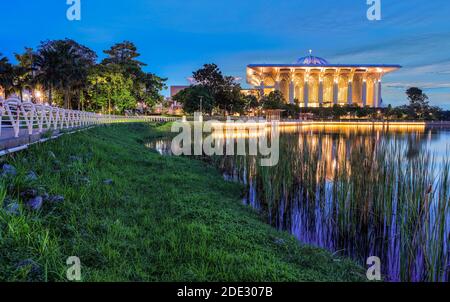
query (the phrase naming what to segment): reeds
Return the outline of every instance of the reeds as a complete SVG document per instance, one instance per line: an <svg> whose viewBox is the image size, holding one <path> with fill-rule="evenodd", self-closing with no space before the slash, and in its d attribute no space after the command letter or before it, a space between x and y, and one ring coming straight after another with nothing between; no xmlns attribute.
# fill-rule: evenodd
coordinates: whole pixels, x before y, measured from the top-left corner
<svg viewBox="0 0 450 302"><path fill-rule="evenodd" d="M448 281L450 213L450 162L448 158L442 162L426 149L417 151L421 144L421 134L411 133L400 135L370 133L358 134L314 134L301 132L282 135L280 143L280 164L274 167L259 167L255 158L229 157L222 159L219 166L228 174L236 175L235 179L244 183L252 190L253 205L267 213L268 221L278 228L289 230L303 242L341 252L365 264L365 260L371 256L380 256L387 280L398 281Z"/></svg>

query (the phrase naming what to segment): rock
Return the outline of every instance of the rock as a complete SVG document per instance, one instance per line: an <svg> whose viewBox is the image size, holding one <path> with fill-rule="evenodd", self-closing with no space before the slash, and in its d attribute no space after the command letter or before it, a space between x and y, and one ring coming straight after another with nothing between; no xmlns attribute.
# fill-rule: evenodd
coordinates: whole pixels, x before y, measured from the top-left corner
<svg viewBox="0 0 450 302"><path fill-rule="evenodd" d="M35 198L39 194L37 189L28 189L20 193L20 196L24 199L30 199Z"/></svg>
<svg viewBox="0 0 450 302"><path fill-rule="evenodd" d="M114 183L115 182L111 179L106 179L108 180L104 180L103 183L107 185L113 185Z"/></svg>
<svg viewBox="0 0 450 302"><path fill-rule="evenodd" d="M17 171L15 167L11 165L7 164L4 164L2 168L1 176L8 177L15 176L17 175Z"/></svg>
<svg viewBox="0 0 450 302"><path fill-rule="evenodd" d="M42 198L43 198L44 202L47 201L49 201L50 197L50 196L47 192L43 192L45 193L41 194Z"/></svg>
<svg viewBox="0 0 450 302"><path fill-rule="evenodd" d="M27 207L31 209L31 210L38 211L42 208L43 204L43 198L40 196L38 196L34 198L29 200L27 203Z"/></svg>
<svg viewBox="0 0 450 302"><path fill-rule="evenodd" d="M33 260L31 259L27 259L20 261L16 266L17 270L24 270L28 271L28 281L40 281L42 278L42 274L43 272L41 266Z"/></svg>
<svg viewBox="0 0 450 302"><path fill-rule="evenodd" d="M65 199L64 196L60 195L56 195L54 196L50 196L48 199L48 200L50 203L54 203L55 204L64 202Z"/></svg>
<svg viewBox="0 0 450 302"><path fill-rule="evenodd" d="M30 171L26 176L25 178L27 182L28 181L31 182L39 180L38 179L38 177L34 171Z"/></svg>

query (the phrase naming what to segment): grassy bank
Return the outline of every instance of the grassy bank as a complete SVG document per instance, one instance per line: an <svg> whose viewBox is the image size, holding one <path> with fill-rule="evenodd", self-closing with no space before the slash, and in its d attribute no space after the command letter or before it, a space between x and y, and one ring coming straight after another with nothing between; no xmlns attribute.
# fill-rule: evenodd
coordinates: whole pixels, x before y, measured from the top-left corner
<svg viewBox="0 0 450 302"><path fill-rule="evenodd" d="M218 171L205 163L187 158L163 157L146 149L144 143L151 138L163 135L168 126L151 127L144 124L131 124L96 128L33 147L27 151L2 159L16 168L16 175L5 175L0 186L0 202L6 206L0 211L0 280L25 280L66 281L66 257L77 256L81 259L83 281L345 281L362 280L361 269L348 260L336 259L323 250L302 246L291 236L277 231L264 223L257 213L241 204L240 200L243 190L238 184L225 182ZM27 207L27 200L36 195L44 196L43 208L36 211ZM16 203L19 207L16 212L10 208Z"/></svg>

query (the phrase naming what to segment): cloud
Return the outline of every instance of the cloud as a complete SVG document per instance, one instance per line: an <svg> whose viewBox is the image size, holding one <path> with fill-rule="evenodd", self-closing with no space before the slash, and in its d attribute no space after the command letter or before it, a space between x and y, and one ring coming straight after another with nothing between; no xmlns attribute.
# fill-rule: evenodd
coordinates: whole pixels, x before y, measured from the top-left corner
<svg viewBox="0 0 450 302"><path fill-rule="evenodd" d="M450 61L441 61L443 62L439 62L431 64L427 64L410 68L404 70L409 75L423 75L428 74L441 75L445 75L450 74Z"/></svg>
<svg viewBox="0 0 450 302"><path fill-rule="evenodd" d="M445 89L450 88L450 83L443 83L423 82L385 82L384 85L385 87L401 89L406 89L412 87L419 87L422 89L432 90L433 89Z"/></svg>

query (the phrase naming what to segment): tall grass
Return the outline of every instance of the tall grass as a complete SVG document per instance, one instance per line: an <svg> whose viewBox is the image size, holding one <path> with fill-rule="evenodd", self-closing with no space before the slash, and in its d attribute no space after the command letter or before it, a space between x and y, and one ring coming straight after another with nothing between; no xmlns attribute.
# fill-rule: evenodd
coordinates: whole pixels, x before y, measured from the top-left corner
<svg viewBox="0 0 450 302"><path fill-rule="evenodd" d="M166 136L171 125L150 125L136 123L98 127L43 144L33 146L27 150L5 158L6 162L17 168L17 175L0 185L0 201L5 198L20 205L20 213L10 213L0 204L0 281L66 281L67 257L79 256L82 268L82 281L184 281L363 281L363 269L348 259L339 259L323 249L300 246L294 238L285 232L279 232L262 221L257 213L239 203L243 186L224 181L217 170L200 161L184 158L164 157L147 149L144 142ZM45 190L49 195L64 195L64 202L45 202L42 210L34 211L26 208L26 200L21 193L29 189ZM38 179L30 183L26 178L29 171L34 171ZM113 184L103 181L113 179Z"/></svg>
<svg viewBox="0 0 450 302"><path fill-rule="evenodd" d="M229 157L218 162L219 166L229 175L247 185L252 202L266 213L270 223L281 229L290 230L299 240L351 256L364 264L367 257L376 256L381 258L386 280L395 281L448 281L450 213L450 182L449 178L450 165L449 156L442 162L426 149L417 152L422 140L422 133L395 134L389 133L342 134L312 133L301 132L294 134L284 134L280 142L280 164L274 167L259 167L255 158Z"/></svg>

